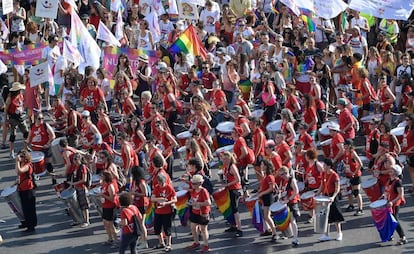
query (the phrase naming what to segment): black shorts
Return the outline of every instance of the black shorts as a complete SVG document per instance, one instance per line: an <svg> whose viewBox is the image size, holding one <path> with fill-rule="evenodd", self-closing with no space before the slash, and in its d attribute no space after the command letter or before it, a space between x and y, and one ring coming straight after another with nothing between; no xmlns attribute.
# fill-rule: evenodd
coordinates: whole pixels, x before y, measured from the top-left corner
<svg viewBox="0 0 414 254"><path fill-rule="evenodd" d="M295 204L288 204L288 206L290 210L292 216L297 220L300 216L301 215L300 212L299 208L298 203L293 203Z"/></svg>
<svg viewBox="0 0 414 254"><path fill-rule="evenodd" d="M85 188L77 188L76 191L77 199L80 209L83 210L89 209L89 201L86 195L86 191Z"/></svg>
<svg viewBox="0 0 414 254"><path fill-rule="evenodd" d="M230 203L232 210L232 212L233 214L238 212L238 207L240 198L242 194L242 190L229 190L230 196Z"/></svg>
<svg viewBox="0 0 414 254"><path fill-rule="evenodd" d="M190 217L189 220L193 223L201 225L208 225L209 221L209 215L203 216L196 214L191 211L190 213Z"/></svg>
<svg viewBox="0 0 414 254"><path fill-rule="evenodd" d="M349 178L350 180L350 184L353 186L359 185L361 182L361 178L359 176L355 176L357 177Z"/></svg>
<svg viewBox="0 0 414 254"><path fill-rule="evenodd" d="M263 195L261 198L263 203L263 206L268 207L270 207L272 203L272 193L268 193L270 194Z"/></svg>
<svg viewBox="0 0 414 254"><path fill-rule="evenodd" d="M104 220L110 221L114 221L116 216L115 217L116 212L115 214L115 208L103 208L103 212L102 217Z"/></svg>
<svg viewBox="0 0 414 254"><path fill-rule="evenodd" d="M414 154L413 156L407 157L406 163L407 161L408 166L413 167L414 167Z"/></svg>
<svg viewBox="0 0 414 254"><path fill-rule="evenodd" d="M154 229L155 235L157 235L161 234L162 230L163 230L166 235L169 236L171 235L172 219L172 214L159 214L155 213L154 222Z"/></svg>
<svg viewBox="0 0 414 254"><path fill-rule="evenodd" d="M370 111L371 106L369 102L368 104L363 104L362 109L366 111Z"/></svg>

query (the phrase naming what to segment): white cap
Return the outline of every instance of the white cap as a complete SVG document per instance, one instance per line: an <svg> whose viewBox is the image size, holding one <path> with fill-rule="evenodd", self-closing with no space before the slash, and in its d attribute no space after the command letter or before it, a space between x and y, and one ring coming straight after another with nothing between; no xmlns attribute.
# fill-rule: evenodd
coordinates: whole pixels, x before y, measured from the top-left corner
<svg viewBox="0 0 414 254"><path fill-rule="evenodd" d="M89 117L90 116L90 112L88 110L84 110L82 113L82 116L85 117Z"/></svg>

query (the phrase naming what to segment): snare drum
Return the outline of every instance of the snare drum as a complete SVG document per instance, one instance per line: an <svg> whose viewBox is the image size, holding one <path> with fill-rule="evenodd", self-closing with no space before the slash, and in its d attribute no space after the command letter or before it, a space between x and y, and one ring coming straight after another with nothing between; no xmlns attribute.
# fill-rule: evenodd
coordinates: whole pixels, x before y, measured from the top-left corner
<svg viewBox="0 0 414 254"><path fill-rule="evenodd" d="M179 216L180 220L182 226L186 226L189 218L189 213L188 206L187 204L189 199L189 195L188 190L181 190L176 192L177 200L176 204L175 204L177 211L177 215Z"/></svg>
<svg viewBox="0 0 414 254"><path fill-rule="evenodd" d="M43 176L46 174L46 170L44 157L44 153L39 151L32 151L30 153L32 157L32 161L34 172L37 176Z"/></svg>
<svg viewBox="0 0 414 254"><path fill-rule="evenodd" d="M271 122L266 126L266 130L269 136L270 137L274 139L275 138L274 133L277 131L281 130L282 122L282 120L276 120Z"/></svg>
<svg viewBox="0 0 414 254"><path fill-rule="evenodd" d="M66 137L61 137L53 140L51 144L52 154L52 158L53 164L58 165L62 165L64 164L64 160L62 155L62 151L63 149L60 145L60 141L62 140L66 140Z"/></svg>
<svg viewBox="0 0 414 254"><path fill-rule="evenodd" d="M96 187L100 185L101 177L101 176L97 174L93 174L92 176L90 189L94 189Z"/></svg>
<svg viewBox="0 0 414 254"><path fill-rule="evenodd" d="M315 233L325 233L328 225L329 214L330 210L330 198L326 196L316 196L315 199L315 216L314 229Z"/></svg>
<svg viewBox="0 0 414 254"><path fill-rule="evenodd" d="M373 217L374 223L379 233L382 242L386 242L387 241L391 238L398 223L396 221L392 221L392 216L390 216L392 212L392 208L391 207L387 207L387 200L383 199L372 202L370 205L369 205L372 217Z"/></svg>
<svg viewBox="0 0 414 254"><path fill-rule="evenodd" d="M231 134L234 128L234 122L226 121L228 122L223 122L218 124L216 128L216 135L217 143L218 147L221 147L234 144L234 140L232 139Z"/></svg>
<svg viewBox="0 0 414 254"><path fill-rule="evenodd" d="M321 146L323 151L325 155L325 156L329 156L330 154L330 147L332 146L330 146L332 142L332 138L330 138L320 142L320 146Z"/></svg>
<svg viewBox="0 0 414 254"><path fill-rule="evenodd" d="M217 156L221 155L219 154L225 151L233 151L234 145L226 145L228 146L224 146L217 149L216 150L215 152Z"/></svg>
<svg viewBox="0 0 414 254"><path fill-rule="evenodd" d="M314 201L315 193L312 191L308 191L304 193L303 193L300 198L301 198L302 208L305 211L313 210L314 209L315 199Z"/></svg>
<svg viewBox="0 0 414 254"><path fill-rule="evenodd" d="M23 213L20 196L19 195L17 191L17 187L15 184L14 186L8 187L6 188L2 191L0 196L4 198L7 202L10 208L20 221L24 221L25 219Z"/></svg>
<svg viewBox="0 0 414 254"><path fill-rule="evenodd" d="M378 200L381 195L380 186L376 178L371 178L367 180L362 182L361 185L361 186L369 199L372 202Z"/></svg>
<svg viewBox="0 0 414 254"><path fill-rule="evenodd" d="M381 209L386 207L387 201L388 200L382 199L381 200L377 200L373 202L369 205L370 209Z"/></svg>
<svg viewBox="0 0 414 254"><path fill-rule="evenodd" d="M244 203L248 210L250 214L251 215L252 215L253 209L255 204L258 199L258 197L256 196L252 196L250 197L245 199Z"/></svg>
<svg viewBox="0 0 414 254"><path fill-rule="evenodd" d="M78 203L77 198L76 192L74 188L68 188L61 192L61 197L64 202L68 208L69 212L69 213L74 221L74 222L81 223L84 221L82 212L81 211Z"/></svg>
<svg viewBox="0 0 414 254"><path fill-rule="evenodd" d="M177 140L180 145L181 146L185 146L186 142L186 140L192 136L191 132L189 131L185 131L180 133L176 135L177 139Z"/></svg>
<svg viewBox="0 0 414 254"><path fill-rule="evenodd" d="M291 214L289 209L287 205L283 203L279 202L275 202L269 208L273 219L280 230L282 231L286 230L289 226L290 222L290 218Z"/></svg>

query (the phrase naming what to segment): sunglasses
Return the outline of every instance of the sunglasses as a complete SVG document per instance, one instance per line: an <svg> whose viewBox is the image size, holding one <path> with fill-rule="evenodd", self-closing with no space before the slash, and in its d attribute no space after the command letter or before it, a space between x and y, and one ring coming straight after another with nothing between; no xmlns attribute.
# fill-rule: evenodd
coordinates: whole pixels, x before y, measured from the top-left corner
<svg viewBox="0 0 414 254"><path fill-rule="evenodd" d="M39 120L43 120L45 118L41 117L36 118Z"/></svg>

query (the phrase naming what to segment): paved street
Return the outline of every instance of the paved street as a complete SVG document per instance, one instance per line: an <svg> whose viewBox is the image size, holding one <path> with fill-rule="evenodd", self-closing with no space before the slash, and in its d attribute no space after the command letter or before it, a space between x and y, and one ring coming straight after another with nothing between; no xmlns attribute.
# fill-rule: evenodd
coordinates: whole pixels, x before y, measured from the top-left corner
<svg viewBox="0 0 414 254"><path fill-rule="evenodd" d="M395 242L379 243L379 235L373 224L371 214L368 208L369 201L364 194L364 204L365 216L354 217L352 212L344 213L346 221L343 225L344 238L342 242L334 241L319 243L317 240L320 235L314 233L311 225L304 223L307 215L302 215L299 225L300 246L293 248L290 240L280 240L275 243L270 243L270 237L259 237L259 233L250 225L251 218L245 206L241 205L242 212L244 237L234 238L232 233L223 233L227 226L217 210L213 208L215 219L209 224L211 253L270 253L281 251L288 253L376 253L414 253L414 240L413 236L414 222L413 196L407 195L407 205L401 209L401 221L407 235L409 243L404 246L394 246L398 239L395 232ZM102 245L106 238L102 222L95 209L91 208L91 225L84 229L70 227L71 218L66 215L63 202L57 197L52 187L50 178L41 178L37 192L37 206L38 224L35 234L27 235L20 232L18 219L11 211L4 199L0 199L0 220L4 221L0 226L0 233L4 240L0 247L0 254L33 253L78 253L117 253L117 249L110 249ZM15 180L14 161L8 159L8 150L0 150L0 191L11 184ZM178 226L179 222L176 218L176 230L173 234L173 253L188 253L185 247L192 243L189 227ZM148 239L151 247L157 243L156 237L152 235ZM150 249L139 253L162 253L164 252ZM216 168L213 172L215 183L217 179ZM179 176L181 170L177 168L175 176ZM253 170L250 170L251 175L250 179L254 179ZM404 186L408 186L408 177L406 177ZM346 208L347 204L343 199L342 206ZM20 138L19 147L23 146ZM252 188L256 187L253 180ZM331 236L336 237L335 232ZM335 231L333 225L331 230Z"/></svg>

